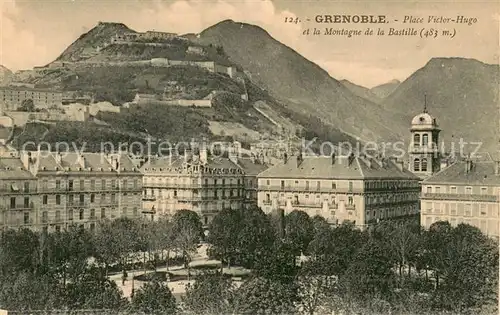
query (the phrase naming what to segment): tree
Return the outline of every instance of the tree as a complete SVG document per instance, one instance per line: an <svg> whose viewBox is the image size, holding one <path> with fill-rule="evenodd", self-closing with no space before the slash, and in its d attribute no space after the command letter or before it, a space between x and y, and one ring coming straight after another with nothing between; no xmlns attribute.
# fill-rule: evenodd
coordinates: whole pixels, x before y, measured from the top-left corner
<svg viewBox="0 0 500 315"><path fill-rule="evenodd" d="M110 280L103 274L102 269L90 268L78 282L70 283L66 286L66 305L71 309L80 309L84 308L99 309L120 309L126 306L128 301L123 297L123 293L117 286L116 282Z"/></svg>
<svg viewBox="0 0 500 315"><path fill-rule="evenodd" d="M235 314L242 314L262 315L267 314L296 314L297 310L295 305L298 300L297 287L295 283L285 282L268 279L261 277L257 277L245 281L237 291L235 301Z"/></svg>
<svg viewBox="0 0 500 315"><path fill-rule="evenodd" d="M29 112L31 112L35 111L35 107L34 103L32 99L24 99L21 104L20 108L18 108L22 111Z"/></svg>
<svg viewBox="0 0 500 315"><path fill-rule="evenodd" d="M170 290L164 283L155 280L153 281L147 282L139 289L135 291L131 301L132 307L133 310L153 315L176 314L178 310L175 299Z"/></svg>
<svg viewBox="0 0 500 315"><path fill-rule="evenodd" d="M238 243L239 245L238 235L241 230L242 220L242 212L237 210L224 209L215 216L211 223L209 228L208 241L211 245L210 252L216 258L220 259L222 263L226 262L229 267L237 258L239 250Z"/></svg>
<svg viewBox="0 0 500 315"><path fill-rule="evenodd" d="M192 312L195 314L211 314L215 315L232 313L233 309L233 302L235 291L235 287L232 282L232 279L228 277L224 277L221 273L218 272L214 273L205 273L197 276L196 282L193 285L189 284L186 287L186 295L183 301L188 311Z"/></svg>
<svg viewBox="0 0 500 315"><path fill-rule="evenodd" d="M181 252L184 260L184 265L188 270L188 277L190 274L189 264L191 260L191 254L196 251L197 247L203 236L203 231L202 224L199 217L195 212L187 210L181 210L176 213L172 220L173 246Z"/></svg>
<svg viewBox="0 0 500 315"><path fill-rule="evenodd" d="M343 274L339 278L339 285L342 289L341 290L348 298L352 298L360 302L365 301L370 301L377 298L387 299L390 298L394 284L394 275L392 271L392 262L385 249L377 240L370 239L358 252Z"/></svg>
<svg viewBox="0 0 500 315"><path fill-rule="evenodd" d="M302 252L306 252L309 244L313 238L314 230L314 226L308 214L302 211L294 210L285 217L285 241L292 245L293 251L296 256L300 255Z"/></svg>
<svg viewBox="0 0 500 315"><path fill-rule="evenodd" d="M468 311L472 311L478 314L480 308L487 303L495 300L496 295L495 291L498 287L498 245L481 232L478 228L465 224L461 224L454 228L448 231L448 235L446 248L442 254L443 262L440 266L441 283L434 295L434 300L435 306L449 310L455 313L462 313Z"/></svg>

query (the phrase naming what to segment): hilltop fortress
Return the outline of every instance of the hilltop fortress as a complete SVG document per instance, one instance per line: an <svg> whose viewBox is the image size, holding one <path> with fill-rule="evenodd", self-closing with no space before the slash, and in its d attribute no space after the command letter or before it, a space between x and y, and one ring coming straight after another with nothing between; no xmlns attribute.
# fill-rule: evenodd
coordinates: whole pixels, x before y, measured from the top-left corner
<svg viewBox="0 0 500 315"><path fill-rule="evenodd" d="M237 71L236 67L222 65L207 57L207 47L190 43L188 39L175 33L153 31L139 32L131 31L121 32L117 29L108 39L84 48L80 54L81 60L57 60L46 66L33 68L36 71L42 71L47 69L68 68L82 64L96 66L150 66L159 67L182 66L197 66L211 72L225 74L232 78L234 77ZM107 48L111 46L121 46L121 45L129 47L156 47L168 49L182 46L186 47L184 52L189 60L184 60L181 58L155 58L145 59L131 60L99 60L99 55L105 55ZM111 23L103 22L99 22L98 26L103 27ZM184 44L179 45L179 41Z"/></svg>

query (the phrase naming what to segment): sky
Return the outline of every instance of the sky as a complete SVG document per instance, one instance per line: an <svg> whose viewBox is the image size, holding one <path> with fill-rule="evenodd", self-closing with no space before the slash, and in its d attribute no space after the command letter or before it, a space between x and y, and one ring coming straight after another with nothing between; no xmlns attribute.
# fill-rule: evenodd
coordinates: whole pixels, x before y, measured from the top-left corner
<svg viewBox="0 0 500 315"><path fill-rule="evenodd" d="M499 63L499 1L470 1L450 0L412 2L408 1L389 1L281 0L209 0L203 1L177 0L0 0L0 64L14 71L50 63L69 45L83 33L88 31L100 21L121 22L137 31L155 30L179 33L198 33L219 21L227 19L254 24L262 27L273 37L322 67L337 79L346 79L354 83L368 87L372 87L394 79L403 80L423 66L433 57L457 57L474 58L487 63ZM477 22L472 25L440 25L441 29L455 28L456 34L454 38L428 38L396 36L369 36L348 38L340 36L304 36L302 31L316 27L322 31L326 27L364 29L368 26L348 24L318 24L314 22L315 15L356 14L386 15L390 21L403 19L405 15L420 16L426 18L430 15L453 17L460 15L477 18ZM384 27L404 28L409 27L422 28L436 25L403 24L399 22ZM300 18L300 23L284 23L285 17Z"/></svg>

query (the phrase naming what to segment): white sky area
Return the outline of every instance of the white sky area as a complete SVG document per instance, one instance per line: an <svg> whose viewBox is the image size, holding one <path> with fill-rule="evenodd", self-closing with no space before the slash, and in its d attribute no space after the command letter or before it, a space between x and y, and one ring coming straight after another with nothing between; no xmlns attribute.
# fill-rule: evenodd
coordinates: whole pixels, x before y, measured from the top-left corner
<svg viewBox="0 0 500 315"><path fill-rule="evenodd" d="M370 87L396 79L403 80L423 66L433 57L457 57L474 58L487 63L498 63L499 37L499 5L497 1L483 2L436 1L404 2L380 2L320 0L301 1L295 0L281 1L259 0L178 1L140 0L0 0L0 63L12 70L28 69L51 62L69 45L83 33L95 26L98 21L121 22L137 31L155 30L180 33L197 33L210 26L226 19L254 24L262 27L276 39L294 49L305 57L321 66L337 79L346 79L360 85ZM386 15L391 24L384 25L385 30L391 27L398 29L413 27L419 30L423 27L445 29L455 29L457 35L453 38L430 38L390 36L377 37L303 36L303 30L316 27L324 32L325 27L366 29L369 25L353 24L318 24L312 21L317 14L361 14ZM392 21L396 19L402 20L407 14L426 18L430 15L450 17L454 18L458 15L478 18L475 25L451 25L403 24ZM284 23L285 17L299 17L303 22L295 24ZM378 25L371 25L376 30Z"/></svg>

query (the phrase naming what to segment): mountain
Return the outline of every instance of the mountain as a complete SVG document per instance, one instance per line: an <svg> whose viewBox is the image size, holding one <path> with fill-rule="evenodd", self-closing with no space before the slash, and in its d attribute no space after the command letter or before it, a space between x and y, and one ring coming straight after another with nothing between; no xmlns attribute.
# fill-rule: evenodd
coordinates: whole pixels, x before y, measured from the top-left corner
<svg viewBox="0 0 500 315"><path fill-rule="evenodd" d="M395 79L396 80L391 80L391 81L374 87L369 90L374 94L380 99L386 98L388 96L398 87L401 82L400 81Z"/></svg>
<svg viewBox="0 0 500 315"><path fill-rule="evenodd" d="M226 20L206 29L198 35L195 42L206 45L210 44L222 46L230 60L238 64L247 71L252 81L293 111L319 118L326 123L337 128L346 133L360 138L364 140L383 140L399 139L402 134L408 127L408 122L398 119L388 112L381 106L356 95L320 67L302 56L292 49L277 41L261 28L253 25Z"/></svg>
<svg viewBox="0 0 500 315"><path fill-rule="evenodd" d="M98 25L82 35L63 51L61 55L55 61L73 61L83 59L82 57L93 54L97 48L110 41L112 37L118 34L131 33L135 32L122 23L103 22L99 22Z"/></svg>
<svg viewBox="0 0 500 315"><path fill-rule="evenodd" d="M464 141L482 143L480 150L492 152L498 150L498 141L500 137L499 114L499 66L487 64L473 59L455 58L433 58L422 68L418 70L398 86L396 90L383 102L386 109L400 114L406 121L423 110L424 104L424 95L426 95L428 112L435 117L442 130L440 139L445 141L445 147L448 151L453 141L458 151L458 142L462 137ZM475 144L468 147L473 149Z"/></svg>
<svg viewBox="0 0 500 315"><path fill-rule="evenodd" d="M2 65L0 65L0 86L8 84L13 76L13 72L4 66Z"/></svg>
<svg viewBox="0 0 500 315"><path fill-rule="evenodd" d="M368 100L372 101L378 104L381 100L378 96L369 89L365 87L358 85L355 84L347 80L341 80L340 82L347 88L356 95L364 98Z"/></svg>

